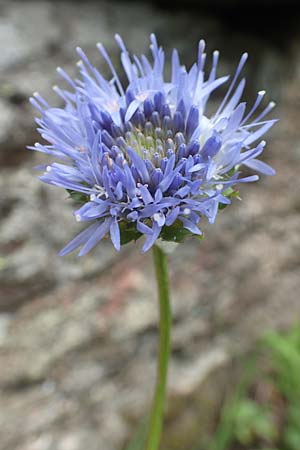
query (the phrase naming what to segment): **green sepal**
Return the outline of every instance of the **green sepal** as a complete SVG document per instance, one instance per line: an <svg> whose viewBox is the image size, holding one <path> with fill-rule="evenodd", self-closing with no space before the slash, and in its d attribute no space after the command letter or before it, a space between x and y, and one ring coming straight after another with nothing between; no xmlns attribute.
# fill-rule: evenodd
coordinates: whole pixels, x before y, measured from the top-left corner
<svg viewBox="0 0 300 450"><path fill-rule="evenodd" d="M237 198L239 195L239 191L238 191L231 187L228 188L222 192L222 195L226 197L231 199L232 198ZM220 203L219 206L219 210L222 210L226 208L229 205Z"/></svg>
<svg viewBox="0 0 300 450"><path fill-rule="evenodd" d="M121 221L120 223L119 221L120 235L121 245L124 245L129 243L132 241L136 241L143 235L136 228L136 223L130 223L125 221Z"/></svg>
<svg viewBox="0 0 300 450"><path fill-rule="evenodd" d="M182 223L178 220L177 220L170 226L164 226L161 232L160 237L162 239L166 241L180 243L184 242L185 239L189 237L197 237L197 238L202 240L203 239L203 235L197 235L184 228Z"/></svg>
<svg viewBox="0 0 300 450"><path fill-rule="evenodd" d="M68 192L71 199L75 201L74 202L81 204L85 203L89 201L89 197L86 194L79 192L67 189L67 193Z"/></svg>
<svg viewBox="0 0 300 450"><path fill-rule="evenodd" d="M177 220L170 226L165 226L163 227L159 237L163 240L171 242L182 243L186 238L191 237L195 237L201 240L205 237L202 235L197 235L184 228L181 222ZM121 239L121 245L125 245L133 241L137 241L142 235L136 228L136 223L130 223L123 220L119 224Z"/></svg>

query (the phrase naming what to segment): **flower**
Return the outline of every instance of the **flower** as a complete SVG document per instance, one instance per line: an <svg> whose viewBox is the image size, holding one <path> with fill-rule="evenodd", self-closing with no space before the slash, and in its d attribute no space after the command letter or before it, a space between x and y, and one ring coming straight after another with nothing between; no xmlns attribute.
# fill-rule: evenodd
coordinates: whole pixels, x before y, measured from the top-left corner
<svg viewBox="0 0 300 450"><path fill-rule="evenodd" d="M109 233L114 246L118 251L122 244L145 235L142 251L147 251L159 238L179 242L188 234L201 235L199 224L201 218L206 217L210 224L214 222L219 209L230 203L237 183L257 181L258 175L240 177L240 165L269 176L275 173L271 167L257 158L263 151L265 144L260 138L277 121L263 119L275 105L272 101L261 113L255 114L264 96L264 91L259 92L253 106L246 113L246 104L240 101L246 80L237 81L248 55L243 54L227 91L217 110L211 116L206 111L206 105L212 92L228 81L228 76L216 77L219 52L213 53L211 70L206 78L204 71L205 57L203 40L199 42L197 62L188 70L180 62L177 51L173 49L171 80L164 81L164 51L158 46L155 35L151 35L152 64L145 56L130 56L120 36L116 34L116 40L121 50L121 62L129 83L125 89L102 43L97 45L112 74L112 80L106 80L91 63L81 48L77 48L81 79L72 80L62 68L57 71L70 85L71 91L63 90L56 86L54 90L64 102L63 108L53 108L36 92L30 100L41 115L37 120L38 130L46 144L36 143L32 149L49 154L61 161L45 166L45 171L40 180L66 189L81 206L73 213L78 222L88 222L89 226L72 240L59 254L64 255L81 246L80 255L84 255Z"/></svg>

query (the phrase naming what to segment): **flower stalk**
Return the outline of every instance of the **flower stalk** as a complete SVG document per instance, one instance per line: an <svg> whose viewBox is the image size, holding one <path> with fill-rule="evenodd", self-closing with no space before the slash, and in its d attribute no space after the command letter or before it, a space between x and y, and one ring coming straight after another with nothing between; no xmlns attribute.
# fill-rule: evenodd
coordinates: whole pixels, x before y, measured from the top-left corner
<svg viewBox="0 0 300 450"><path fill-rule="evenodd" d="M160 315L159 320L159 348L158 355L157 376L155 390L150 414L148 432L146 442L145 450L158 450L160 441L166 402L166 393L168 368L171 350L171 318L170 295L169 276L167 258L163 250L154 244L153 251L154 265L158 288L159 308Z"/></svg>

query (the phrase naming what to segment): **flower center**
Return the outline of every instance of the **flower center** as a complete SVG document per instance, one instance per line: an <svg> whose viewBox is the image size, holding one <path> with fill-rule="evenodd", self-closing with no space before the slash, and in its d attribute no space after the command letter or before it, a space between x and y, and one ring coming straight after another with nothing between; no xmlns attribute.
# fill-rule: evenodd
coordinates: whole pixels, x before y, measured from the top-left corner
<svg viewBox="0 0 300 450"><path fill-rule="evenodd" d="M147 99L141 104L139 108L133 115L129 121L125 122L120 127L112 123L104 123L103 139L104 143L110 150L109 154L114 160L114 155L122 153L126 160L130 160L128 153L128 148L132 149L144 160L150 161L156 168L160 167L161 161L175 154L177 161L190 155L195 155L199 150L199 145L198 140L193 139L193 133L198 125L198 110L196 114L194 109L194 118L186 117L183 106L182 111L176 110L173 115L167 103L158 102L157 96L155 96L154 101Z"/></svg>

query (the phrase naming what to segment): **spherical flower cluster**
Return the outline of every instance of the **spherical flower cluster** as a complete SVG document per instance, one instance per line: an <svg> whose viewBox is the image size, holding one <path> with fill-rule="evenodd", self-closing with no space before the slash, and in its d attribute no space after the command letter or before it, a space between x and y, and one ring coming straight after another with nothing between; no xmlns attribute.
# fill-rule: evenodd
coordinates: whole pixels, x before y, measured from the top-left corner
<svg viewBox="0 0 300 450"><path fill-rule="evenodd" d="M272 101L261 113L255 114L264 96L264 91L259 92L253 106L246 113L246 104L240 101L246 80L237 81L248 55L243 54L227 91L217 110L211 115L206 114L206 106L212 92L228 81L228 76L217 78L218 51L213 53L211 69L207 77L204 72L205 58L205 42L200 40L197 61L188 71L180 62L177 51L173 49L171 80L164 81L164 51L158 46L155 36L151 35L152 62L145 56L130 56L121 38L117 35L116 40L121 50L121 61L129 83L125 89L105 49L101 44L97 46L112 73L112 78L107 81L92 64L81 49L77 48L81 78L73 81L64 70L58 67L58 72L70 85L71 91L53 87L65 104L62 108L51 107L37 92L30 100L42 115L37 120L39 132L47 144L35 144L34 149L51 155L60 161L47 166L41 180L47 183L65 188L80 205L74 214L77 221L88 222L88 226L61 251L61 256L81 247L79 255L87 254L104 236L110 235L114 247L119 250L121 245L144 235L143 251L147 251L158 238L179 241L187 234L200 235L199 220L205 216L213 224L220 207L229 204L236 184L258 180L258 175L241 177L239 167L243 165L257 172L272 175L274 169L257 159L266 144L259 139L276 121L263 119L274 106Z"/></svg>

